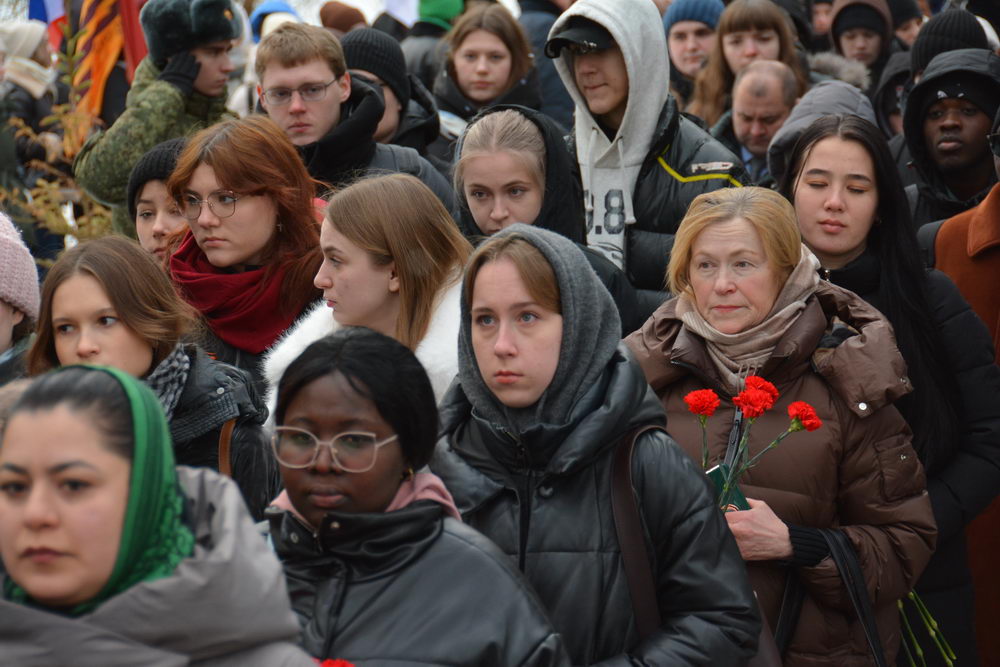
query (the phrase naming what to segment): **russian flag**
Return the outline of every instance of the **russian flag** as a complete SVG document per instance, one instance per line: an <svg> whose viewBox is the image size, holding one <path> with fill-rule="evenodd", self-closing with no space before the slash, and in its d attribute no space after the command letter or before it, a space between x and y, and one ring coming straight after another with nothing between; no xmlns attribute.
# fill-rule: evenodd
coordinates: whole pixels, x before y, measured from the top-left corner
<svg viewBox="0 0 1000 667"><path fill-rule="evenodd" d="M49 40L53 48L58 48L63 38L62 26L67 20L63 0L29 0L29 18L39 20L48 24L49 28Z"/></svg>

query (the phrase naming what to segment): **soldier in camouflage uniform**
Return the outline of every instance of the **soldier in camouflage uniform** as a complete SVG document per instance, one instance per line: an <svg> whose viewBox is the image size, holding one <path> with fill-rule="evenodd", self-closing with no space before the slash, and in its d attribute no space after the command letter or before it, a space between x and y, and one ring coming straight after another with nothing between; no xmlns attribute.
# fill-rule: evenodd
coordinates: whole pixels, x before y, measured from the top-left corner
<svg viewBox="0 0 1000 667"><path fill-rule="evenodd" d="M151 0L141 9L140 18L149 52L137 68L124 112L111 127L90 137L73 164L78 183L94 198L112 207L115 231L135 237L134 221L129 218L126 197L127 186L131 169L147 151L165 140L188 135L233 115L226 108L226 88L229 73L234 69L228 54L241 30L239 17L230 0Z"/></svg>

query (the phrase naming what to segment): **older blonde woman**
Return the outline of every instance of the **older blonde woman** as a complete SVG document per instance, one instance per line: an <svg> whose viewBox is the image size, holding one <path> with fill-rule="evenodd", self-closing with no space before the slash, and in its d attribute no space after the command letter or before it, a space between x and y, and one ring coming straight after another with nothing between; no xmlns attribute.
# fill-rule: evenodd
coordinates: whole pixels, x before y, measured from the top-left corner
<svg viewBox="0 0 1000 667"><path fill-rule="evenodd" d="M682 398L693 389L712 388L722 397L722 405L708 421L709 466L723 460L736 414L731 398L742 389L742 378L752 372L772 382L781 393L774 409L757 418L750 435L750 455L757 453L788 425L787 405L802 399L815 407L825 426L817 431L800 433L765 456L744 476L741 486L752 508L725 514L767 618L776 623L791 569L805 596L785 654L785 665L870 665L871 651L820 528L841 529L857 554L887 658L893 663L899 640L896 601L909 590L932 554L936 533L922 468L911 446L909 429L891 402L911 389L889 325L880 313L851 293L818 279L818 261L801 242L793 207L778 194L758 187L715 191L696 198L679 228L668 268L668 284L676 297L663 304L640 330L625 339L667 411L669 431L693 458L701 459L700 422L687 411Z"/></svg>

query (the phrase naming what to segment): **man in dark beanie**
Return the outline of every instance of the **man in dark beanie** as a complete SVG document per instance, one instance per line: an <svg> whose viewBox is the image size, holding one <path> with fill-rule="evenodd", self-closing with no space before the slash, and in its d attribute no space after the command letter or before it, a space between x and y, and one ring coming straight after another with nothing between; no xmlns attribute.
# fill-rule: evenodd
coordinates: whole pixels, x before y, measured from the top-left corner
<svg viewBox="0 0 1000 667"><path fill-rule="evenodd" d="M919 82L924 70L935 56L948 51L971 48L988 50L989 46L985 32L972 13L959 9L949 9L934 16L922 27L911 48L911 73L915 82Z"/></svg>
<svg viewBox="0 0 1000 667"><path fill-rule="evenodd" d="M891 14L885 0L836 0L834 4L831 30L835 50L848 59L860 62L869 69L871 84L867 93L871 96L877 87L882 70L890 55L893 37Z"/></svg>
<svg viewBox="0 0 1000 667"><path fill-rule="evenodd" d="M149 53L137 67L124 112L109 129L92 135L76 158L73 168L78 182L95 199L112 207L114 228L117 232L135 236L134 221L128 217L126 190L131 170L141 156L158 144L172 138L185 136L231 115L226 109L226 88L233 65L228 54L241 32L240 16L230 0L151 0L142 7L140 18Z"/></svg>
<svg viewBox="0 0 1000 667"><path fill-rule="evenodd" d="M912 90L906 103L903 127L907 145L922 182L907 188L915 226L954 216L977 205L986 195L997 180L988 138L992 122L1000 105L1000 57L986 49L962 49L938 55L925 69L923 78Z"/></svg>

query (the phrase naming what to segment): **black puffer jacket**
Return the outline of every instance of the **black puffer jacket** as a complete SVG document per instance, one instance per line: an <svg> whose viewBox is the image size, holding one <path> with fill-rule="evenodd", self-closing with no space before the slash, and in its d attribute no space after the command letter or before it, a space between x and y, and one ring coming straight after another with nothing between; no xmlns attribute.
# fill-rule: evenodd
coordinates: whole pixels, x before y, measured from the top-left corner
<svg viewBox="0 0 1000 667"><path fill-rule="evenodd" d="M692 200L698 195L724 187L740 186L748 183L748 178L738 157L678 111L672 95L662 109L646 160L640 170L633 197L636 223L626 227L626 273L634 286L642 290L663 290L667 265L675 234Z"/></svg>
<svg viewBox="0 0 1000 667"><path fill-rule="evenodd" d="M941 54L933 59L925 70L919 83L915 85L906 100L903 132L915 168L921 179L915 184L907 187L915 229L934 221L950 218L979 204L996 182L995 178L990 185L969 199L961 200L949 189L928 152L923 130L924 118L929 99L937 93L937 85L958 72L978 74L984 87L993 89L992 95L1000 94L1000 57L985 49L961 49Z"/></svg>
<svg viewBox="0 0 1000 667"><path fill-rule="evenodd" d="M952 370L959 395L957 403L965 409L958 417L961 426L960 437L957 441L936 444L936 460L927 469L927 487L938 529L938 542L935 552L915 587L936 619L944 623L946 637L963 661L976 655L973 616L973 591L966 551L965 527L988 506L1000 490L1000 370L994 362L994 349L989 331L972 310L951 280L940 271L930 270L927 274L927 292L933 312L929 313L937 327L947 366ZM830 281L854 292L877 308L882 306L879 296L879 263L874 256L866 253L843 268L829 272ZM904 418L908 418L907 405L899 403Z"/></svg>
<svg viewBox="0 0 1000 667"><path fill-rule="evenodd" d="M442 403L442 437L430 466L446 483L467 523L482 531L516 562L538 593L575 664L630 665L741 665L755 650L759 621L743 563L702 472L669 437L657 432L643 435L637 443L632 462L633 484L644 521L664 628L639 644L611 508L611 461L616 446L625 434L642 425L664 423L662 408L628 351L619 346L600 379L577 403L564 427L540 425L524 430L520 442L473 414L460 384L455 384Z"/></svg>
<svg viewBox="0 0 1000 667"><path fill-rule="evenodd" d="M235 420L231 438L230 460L233 478L239 487L252 515L258 520L279 489L280 479L263 427L268 415L267 408L255 389L249 374L233 366L211 359L202 349L192 345L185 349L191 363L187 380L169 423L177 464L219 470L219 442L223 427L229 420Z"/></svg>
<svg viewBox="0 0 1000 667"><path fill-rule="evenodd" d="M432 95L416 76L408 74L411 96L396 132L390 143L395 145L414 149L437 169L446 180L450 182L449 165L428 152L429 146L438 138L440 131L440 123L437 106Z"/></svg>
<svg viewBox="0 0 1000 667"><path fill-rule="evenodd" d="M493 544L479 533L444 515L443 506L425 499L398 511L379 514L329 513L316 534L287 511L269 510L270 535L285 572L289 595L303 629L301 645L310 654L321 659L340 658L358 665L463 665L488 667L568 665L564 649L533 593Z"/></svg>

